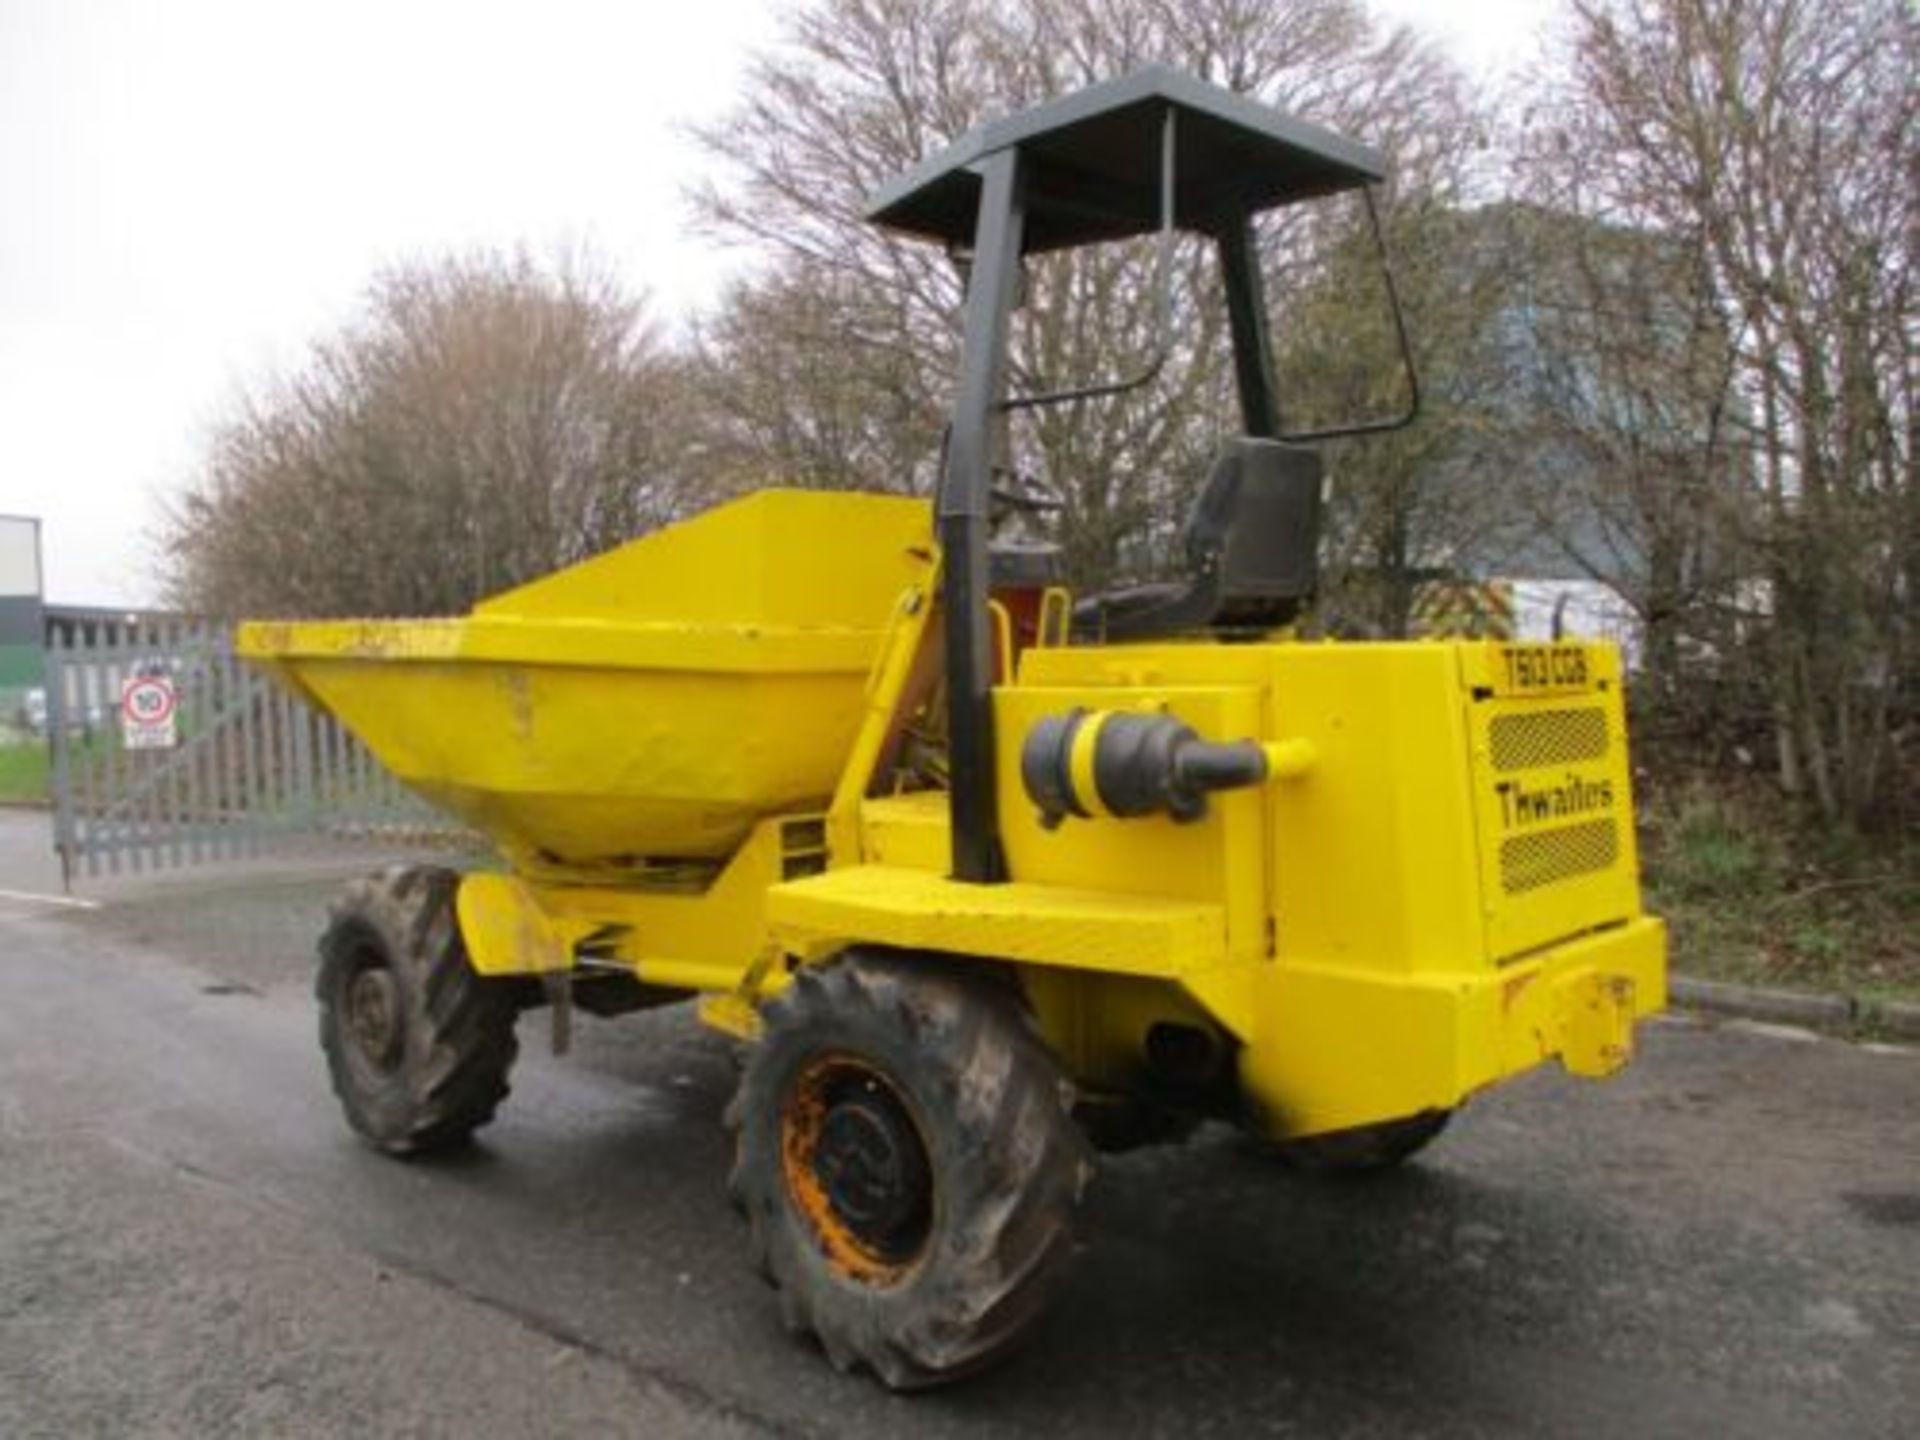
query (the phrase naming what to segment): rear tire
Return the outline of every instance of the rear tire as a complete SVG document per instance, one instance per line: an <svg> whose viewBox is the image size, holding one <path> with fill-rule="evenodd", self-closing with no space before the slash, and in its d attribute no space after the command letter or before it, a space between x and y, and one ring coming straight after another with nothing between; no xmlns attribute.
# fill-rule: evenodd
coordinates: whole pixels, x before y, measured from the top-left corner
<svg viewBox="0 0 1920 1440"><path fill-rule="evenodd" d="M737 1140L729 1193L747 1221L755 1263L780 1296L788 1329L815 1334L832 1363L843 1371L865 1365L893 1390L917 1389L957 1379L1000 1356L1038 1317L1072 1253L1074 1212L1092 1168L1090 1152L1070 1116L1069 1089L1011 989L922 960L853 953L825 968L805 969L763 1011L763 1037L750 1053L728 1120Z"/></svg>
<svg viewBox="0 0 1920 1440"><path fill-rule="evenodd" d="M508 1073L518 1050L514 1027L518 1011L509 982L483 979L470 967L453 906L460 876L442 867L396 867L353 881L333 908L319 947L320 1041L335 1092L353 1129L374 1148L401 1156L450 1150L466 1143L475 1129L489 1121L508 1092Z"/></svg>
<svg viewBox="0 0 1920 1440"><path fill-rule="evenodd" d="M1300 1170L1326 1174L1358 1174L1381 1171L1401 1164L1439 1136L1451 1119L1452 1111L1433 1110L1400 1119L1278 1143L1274 1150L1284 1162Z"/></svg>

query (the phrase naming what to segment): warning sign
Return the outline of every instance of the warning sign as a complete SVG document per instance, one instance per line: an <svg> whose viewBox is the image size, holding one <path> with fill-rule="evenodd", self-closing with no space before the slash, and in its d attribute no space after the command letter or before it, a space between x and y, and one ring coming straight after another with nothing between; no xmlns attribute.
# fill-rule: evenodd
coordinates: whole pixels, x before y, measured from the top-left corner
<svg viewBox="0 0 1920 1440"><path fill-rule="evenodd" d="M132 677L122 686L121 709L124 747L129 750L173 748L177 743L177 692L171 679L162 675Z"/></svg>

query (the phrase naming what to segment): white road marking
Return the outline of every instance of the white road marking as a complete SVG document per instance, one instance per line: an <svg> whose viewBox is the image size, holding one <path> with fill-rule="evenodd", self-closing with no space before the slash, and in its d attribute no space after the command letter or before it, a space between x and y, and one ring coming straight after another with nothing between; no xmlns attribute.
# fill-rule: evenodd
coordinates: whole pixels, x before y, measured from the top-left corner
<svg viewBox="0 0 1920 1440"><path fill-rule="evenodd" d="M1745 1019L1735 1019L1721 1026L1721 1030L1796 1043L1817 1042L1821 1037L1817 1032L1799 1026Z"/></svg>
<svg viewBox="0 0 1920 1440"><path fill-rule="evenodd" d="M11 901L68 908L91 910L100 908L100 902L84 898L0 889L0 901Z"/></svg>

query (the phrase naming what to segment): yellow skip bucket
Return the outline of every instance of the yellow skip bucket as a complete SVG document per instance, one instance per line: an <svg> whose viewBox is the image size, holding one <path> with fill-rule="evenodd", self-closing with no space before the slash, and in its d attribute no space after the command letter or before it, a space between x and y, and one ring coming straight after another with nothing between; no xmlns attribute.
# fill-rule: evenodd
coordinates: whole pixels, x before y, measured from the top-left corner
<svg viewBox="0 0 1920 1440"><path fill-rule="evenodd" d="M895 602L929 567L928 511L924 500L826 492L768 489L478 604L467 617L429 620L252 622L239 628L237 650L347 725L400 779L510 852L549 866L598 868L646 859L707 858L730 854L760 817L826 802L861 719L864 685Z"/></svg>

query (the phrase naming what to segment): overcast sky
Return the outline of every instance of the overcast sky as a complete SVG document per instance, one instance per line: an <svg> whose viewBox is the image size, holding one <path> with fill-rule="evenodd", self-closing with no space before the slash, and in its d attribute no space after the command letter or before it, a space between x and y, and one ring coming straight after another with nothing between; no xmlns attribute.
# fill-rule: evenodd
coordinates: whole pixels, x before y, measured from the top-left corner
<svg viewBox="0 0 1920 1440"><path fill-rule="evenodd" d="M189 476L209 422L240 384L296 357L303 342L344 317L371 271L396 258L470 245L589 243L652 293L668 319L707 303L742 260L689 233L681 195L702 161L679 127L722 110L750 50L775 38L778 4L762 0L519 0L0 0L0 512L43 517L47 594L54 602L136 604L155 597L149 536L157 499ZM1553 0L1376 0L1376 9L1434 28L1474 69L1507 65L1522 55Z"/></svg>

